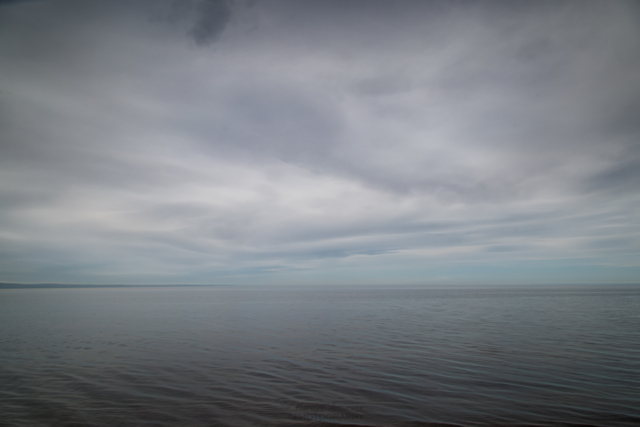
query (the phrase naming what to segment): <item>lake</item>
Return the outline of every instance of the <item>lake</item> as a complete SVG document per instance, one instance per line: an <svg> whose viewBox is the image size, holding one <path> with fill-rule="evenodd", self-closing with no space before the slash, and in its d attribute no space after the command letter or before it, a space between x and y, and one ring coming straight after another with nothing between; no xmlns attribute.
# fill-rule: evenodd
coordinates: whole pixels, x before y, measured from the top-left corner
<svg viewBox="0 0 640 427"><path fill-rule="evenodd" d="M446 423L467 426L512 425L558 425L631 426L640 424L640 286L485 286L481 287L333 286L301 287L284 286L184 287L67 289L2 289L0 298L0 426L296 426L313 425L424 426Z"/></svg>

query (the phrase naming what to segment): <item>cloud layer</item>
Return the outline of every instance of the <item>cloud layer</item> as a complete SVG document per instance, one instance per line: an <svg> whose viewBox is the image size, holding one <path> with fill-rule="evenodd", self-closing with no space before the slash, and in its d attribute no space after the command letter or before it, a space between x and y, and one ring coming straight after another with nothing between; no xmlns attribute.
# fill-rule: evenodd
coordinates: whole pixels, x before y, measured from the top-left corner
<svg viewBox="0 0 640 427"><path fill-rule="evenodd" d="M0 281L95 283L358 283L639 282L640 86L640 9L635 2L519 2L270 1L247 3L219 1L52 1L0 3Z"/></svg>

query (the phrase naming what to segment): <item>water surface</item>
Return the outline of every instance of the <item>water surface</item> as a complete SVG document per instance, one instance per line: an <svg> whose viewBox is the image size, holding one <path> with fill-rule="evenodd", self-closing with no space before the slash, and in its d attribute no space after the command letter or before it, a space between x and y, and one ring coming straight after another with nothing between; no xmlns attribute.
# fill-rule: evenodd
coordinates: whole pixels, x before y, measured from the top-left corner
<svg viewBox="0 0 640 427"><path fill-rule="evenodd" d="M384 287L247 287L47 289L0 289L0 426L268 426L347 423L380 426L448 423L468 426L535 424L539 425L584 424L603 426L640 425L640 286L430 288Z"/></svg>

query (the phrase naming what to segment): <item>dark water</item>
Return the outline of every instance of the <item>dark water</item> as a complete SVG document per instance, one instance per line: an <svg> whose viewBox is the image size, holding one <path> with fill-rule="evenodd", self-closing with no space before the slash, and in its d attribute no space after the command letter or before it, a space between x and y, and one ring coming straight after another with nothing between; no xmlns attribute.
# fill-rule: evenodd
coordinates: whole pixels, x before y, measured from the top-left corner
<svg viewBox="0 0 640 427"><path fill-rule="evenodd" d="M41 289L0 291L0 426L267 426L344 424L417 426L443 422L461 425L552 425L585 424L603 426L640 425L640 287L507 287L452 289L359 287L345 288L226 288Z"/></svg>

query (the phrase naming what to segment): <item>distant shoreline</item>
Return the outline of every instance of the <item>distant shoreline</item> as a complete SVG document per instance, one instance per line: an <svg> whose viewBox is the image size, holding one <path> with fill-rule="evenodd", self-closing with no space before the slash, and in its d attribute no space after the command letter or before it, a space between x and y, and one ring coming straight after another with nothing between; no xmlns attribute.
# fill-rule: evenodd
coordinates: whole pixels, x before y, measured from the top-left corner
<svg viewBox="0 0 640 427"><path fill-rule="evenodd" d="M0 283L0 289L51 289L62 288L67 289L90 288L147 288L170 287L228 287L233 285L222 285L178 284L152 285L139 285L131 284L133 285L119 284L98 284L94 285L90 284L58 284L52 283L30 284L8 283Z"/></svg>
<svg viewBox="0 0 640 427"><path fill-rule="evenodd" d="M640 287L640 283L612 283L602 284L586 283L582 284L570 283L563 284L463 284L408 286L412 288L425 289L471 290L490 289L499 290L508 289L533 290L538 291L545 288L549 290L557 290L578 289L583 290L591 288L614 287L620 288L621 287L634 289ZM81 289L104 288L159 288L188 287L192 288L199 287L229 287L242 288L256 286L263 288L271 287L267 285L249 285L243 284L239 285L203 284L72 284L50 283L32 283L28 284L0 282L0 290L5 289ZM363 286L377 288L385 288L394 287L399 289L406 288L408 285L380 285L376 284L370 285L328 285L302 285L298 286L290 285L281 285L287 287L291 287L305 289L319 286L328 287L348 287L359 288Z"/></svg>

